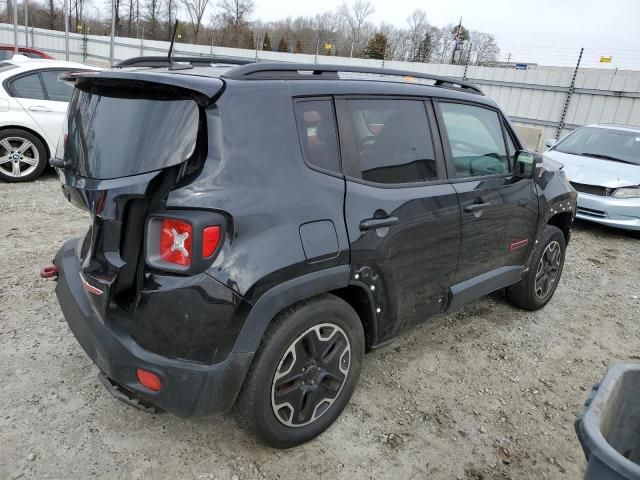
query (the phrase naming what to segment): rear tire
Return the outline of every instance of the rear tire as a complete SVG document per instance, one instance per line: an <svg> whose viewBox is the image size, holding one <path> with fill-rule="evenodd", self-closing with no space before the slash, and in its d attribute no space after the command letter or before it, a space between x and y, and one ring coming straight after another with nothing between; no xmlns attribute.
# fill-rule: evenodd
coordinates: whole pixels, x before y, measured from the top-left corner
<svg viewBox="0 0 640 480"><path fill-rule="evenodd" d="M267 445L277 448L289 448L310 440L324 431L336 420L349 401L358 381L365 345L363 328L359 317L350 305L335 296L326 294L300 303L282 312L275 318L265 334L239 395L235 409L239 423L254 434Z"/></svg>
<svg viewBox="0 0 640 480"><path fill-rule="evenodd" d="M543 308L551 299L560 280L565 258L566 242L563 232L557 227L546 224L542 237L534 247L531 258L530 268L524 276L518 283L507 288L507 298L515 305L528 310L537 310Z"/></svg>
<svg viewBox="0 0 640 480"><path fill-rule="evenodd" d="M46 167L48 161L46 148L40 138L30 132L20 129L5 129L0 132L0 180L7 182L23 182L30 181L40 176Z"/></svg>

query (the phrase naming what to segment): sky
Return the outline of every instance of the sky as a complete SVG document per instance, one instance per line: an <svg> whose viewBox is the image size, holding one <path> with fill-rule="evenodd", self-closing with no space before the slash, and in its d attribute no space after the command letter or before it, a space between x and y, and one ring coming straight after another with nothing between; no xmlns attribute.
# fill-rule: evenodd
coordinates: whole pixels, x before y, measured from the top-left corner
<svg viewBox="0 0 640 480"><path fill-rule="evenodd" d="M407 15L415 9L425 10L430 24L440 27L450 23L457 23L461 16L464 27L494 34L501 49L501 59L505 60L510 52L512 61L527 61L553 65L572 65L576 62L580 47L585 47L583 66L640 69L640 0L415 0L371 0L376 10L371 19L376 24L382 21L405 27ZM267 21L302 15L308 16L337 8L343 0L306 1L302 0L255 0L256 8L253 18ZM599 64L600 56L613 56L611 65Z"/></svg>

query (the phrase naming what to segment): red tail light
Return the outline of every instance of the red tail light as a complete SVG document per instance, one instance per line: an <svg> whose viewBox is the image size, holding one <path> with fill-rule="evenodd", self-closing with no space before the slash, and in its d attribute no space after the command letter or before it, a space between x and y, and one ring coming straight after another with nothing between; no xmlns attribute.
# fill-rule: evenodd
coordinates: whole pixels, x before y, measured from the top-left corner
<svg viewBox="0 0 640 480"><path fill-rule="evenodd" d="M161 382L159 377L155 374L151 372L141 369L136 369L136 375L139 382L144 386L154 391L160 391L161 387Z"/></svg>
<svg viewBox="0 0 640 480"><path fill-rule="evenodd" d="M191 263L192 251L192 227L190 223L181 220L164 218L162 222L160 245L160 254L163 261L174 264L189 267Z"/></svg>
<svg viewBox="0 0 640 480"><path fill-rule="evenodd" d="M220 241L221 234L221 230L219 226L208 226L203 229L202 238L202 257L205 258L211 257L215 251Z"/></svg>

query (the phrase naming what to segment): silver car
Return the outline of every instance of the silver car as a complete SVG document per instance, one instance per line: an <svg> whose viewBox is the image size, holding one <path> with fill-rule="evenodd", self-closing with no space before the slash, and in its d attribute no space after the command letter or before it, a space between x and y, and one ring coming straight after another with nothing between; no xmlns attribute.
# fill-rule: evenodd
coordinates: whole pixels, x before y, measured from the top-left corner
<svg viewBox="0 0 640 480"><path fill-rule="evenodd" d="M640 127L595 124L579 128L558 142L548 142L547 146L551 147L544 155L564 165L564 171L578 194L576 217L606 225L640 232Z"/></svg>

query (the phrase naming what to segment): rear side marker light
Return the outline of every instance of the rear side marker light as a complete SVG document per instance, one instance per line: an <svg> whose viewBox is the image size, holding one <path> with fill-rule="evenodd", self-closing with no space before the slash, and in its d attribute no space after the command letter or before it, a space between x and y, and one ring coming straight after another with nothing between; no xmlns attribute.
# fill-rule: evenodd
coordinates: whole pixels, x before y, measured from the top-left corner
<svg viewBox="0 0 640 480"><path fill-rule="evenodd" d="M80 279L82 284L84 288L87 292L97 296L101 296L104 292L98 288L93 286L85 280L81 274L80 275Z"/></svg>
<svg viewBox="0 0 640 480"><path fill-rule="evenodd" d="M221 230L219 226L208 226L203 229L202 238L202 257L205 258L211 257L215 251L220 241L221 234Z"/></svg>
<svg viewBox="0 0 640 480"><path fill-rule="evenodd" d="M191 263L192 249L192 228L190 223L181 220L164 218L162 222L160 245L160 254L163 261L174 264L189 267Z"/></svg>
<svg viewBox="0 0 640 480"><path fill-rule="evenodd" d="M138 380L142 385L151 390L156 391L160 391L161 387L161 382L159 377L155 374L151 372L141 369L136 369L136 375Z"/></svg>

